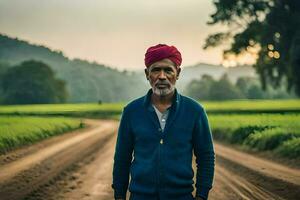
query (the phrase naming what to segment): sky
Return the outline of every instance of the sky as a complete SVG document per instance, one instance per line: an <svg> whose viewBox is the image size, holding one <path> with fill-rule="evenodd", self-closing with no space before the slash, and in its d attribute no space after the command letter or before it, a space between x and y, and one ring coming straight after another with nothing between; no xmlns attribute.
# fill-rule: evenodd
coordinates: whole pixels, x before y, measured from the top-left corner
<svg viewBox="0 0 300 200"><path fill-rule="evenodd" d="M207 50L202 49L207 36L220 30L221 26L209 26L205 23L209 20L209 15L216 11L211 0L91 0L0 0L0 32L9 36L28 41L34 44L44 45L54 50L62 50L67 57L85 59L92 62L95 61L99 63L123 70L134 70L144 68L144 56L146 49L150 46L160 43L174 45L179 49L182 54L183 60L182 66L194 65L195 63L222 64L222 48L215 48Z"/></svg>

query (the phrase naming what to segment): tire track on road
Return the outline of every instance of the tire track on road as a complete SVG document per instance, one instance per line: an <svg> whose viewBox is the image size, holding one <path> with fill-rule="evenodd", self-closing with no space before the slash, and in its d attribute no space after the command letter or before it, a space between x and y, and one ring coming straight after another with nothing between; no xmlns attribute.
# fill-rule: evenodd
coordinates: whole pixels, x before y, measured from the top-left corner
<svg viewBox="0 0 300 200"><path fill-rule="evenodd" d="M52 178L56 176L69 166L75 162L77 162L85 156L91 154L97 146L101 145L101 141L105 141L107 138L112 137L112 134L115 130L117 122L113 121L102 121L88 120L87 123L92 126L92 128L81 132L72 137L46 147L30 155L28 155L20 159L9 163L0 167L0 194L1 200L13 200L21 199L28 194L43 184L47 183Z"/></svg>

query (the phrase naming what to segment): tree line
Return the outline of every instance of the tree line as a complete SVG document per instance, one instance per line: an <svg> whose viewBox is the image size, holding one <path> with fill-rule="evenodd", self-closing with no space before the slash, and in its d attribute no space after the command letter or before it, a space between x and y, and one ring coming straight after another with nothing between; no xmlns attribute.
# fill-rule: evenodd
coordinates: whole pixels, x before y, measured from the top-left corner
<svg viewBox="0 0 300 200"><path fill-rule="evenodd" d="M184 93L193 98L200 100L219 100L242 99L277 99L292 98L296 98L296 94L287 92L284 85L276 89L268 87L264 90L260 82L257 78L249 77L239 77L234 84L229 79L227 74L224 74L219 80L215 80L212 76L204 74L201 78L190 81L185 90Z"/></svg>

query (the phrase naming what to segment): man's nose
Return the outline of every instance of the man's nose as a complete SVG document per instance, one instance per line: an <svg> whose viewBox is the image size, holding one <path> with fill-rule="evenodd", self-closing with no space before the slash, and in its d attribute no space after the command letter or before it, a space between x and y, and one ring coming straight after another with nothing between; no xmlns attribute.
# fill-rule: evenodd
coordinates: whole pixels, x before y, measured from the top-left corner
<svg viewBox="0 0 300 200"><path fill-rule="evenodd" d="M166 79L166 76L164 71L162 70L161 70L159 75L159 79Z"/></svg>

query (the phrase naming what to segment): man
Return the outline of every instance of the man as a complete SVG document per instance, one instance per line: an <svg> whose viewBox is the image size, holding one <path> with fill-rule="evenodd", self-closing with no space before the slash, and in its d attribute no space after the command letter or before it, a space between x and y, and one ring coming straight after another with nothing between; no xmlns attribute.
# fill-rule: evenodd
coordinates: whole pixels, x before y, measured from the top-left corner
<svg viewBox="0 0 300 200"><path fill-rule="evenodd" d="M211 132L208 122L207 116L203 107L195 101L187 97L180 95L175 88L175 84L179 76L181 70L180 66L182 61L181 55L176 47L163 44L159 44L149 48L145 55L145 63L146 67L145 72L146 77L152 87L145 96L137 99L130 103L124 108L119 128L114 158L113 181L114 197L118 200L125 200L129 181L129 173L131 178L129 186L130 196L130 200L190 200L194 199L192 193L194 189L193 184L193 179L194 173L192 167L192 159L193 151L196 158L197 167L196 178L196 200L206 200L213 181L215 160L215 156Z"/></svg>

